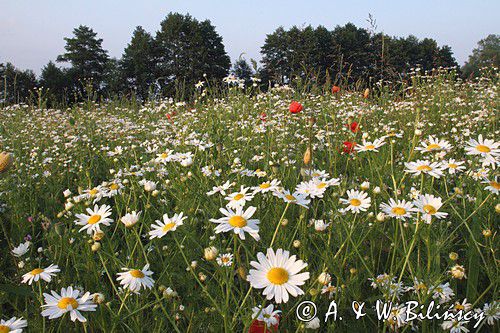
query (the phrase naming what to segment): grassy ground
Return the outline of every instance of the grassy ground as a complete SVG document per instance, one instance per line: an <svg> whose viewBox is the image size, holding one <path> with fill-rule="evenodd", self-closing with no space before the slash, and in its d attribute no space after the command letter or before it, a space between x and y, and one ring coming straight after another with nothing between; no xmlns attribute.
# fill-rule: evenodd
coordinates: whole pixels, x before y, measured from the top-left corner
<svg viewBox="0 0 500 333"><path fill-rule="evenodd" d="M496 237L500 209L498 195L498 76L493 74L474 83L456 82L449 73L430 77L415 75L404 91L371 91L366 99L362 92L308 93L280 87L263 94L246 95L237 87L229 88L224 97L212 98L208 89L193 105L166 101L141 107L123 101L100 105L89 102L65 110L43 109L26 106L4 107L0 115L0 150L12 153L13 166L0 175L0 198L3 254L0 263L0 290L1 320L16 316L27 319L27 331L123 331L231 332L248 331L252 321L252 307L271 304L280 312L279 330L292 332L312 329L316 323L301 323L294 312L301 301L313 300L319 308L321 331L358 332L418 330L428 332L466 328L474 332L474 321L458 323L435 320L404 322L401 308L393 313L401 320L378 320L373 309L377 298L400 304L412 299L428 305L432 300L459 311L458 301L468 309L487 309L487 318L479 326L484 333L498 328L498 266ZM268 301L254 279L248 277L259 252L266 254L268 248L287 250L308 265L300 271L304 284L297 286L305 293L279 303L277 295ZM242 201L225 198L240 191L250 187L244 209L256 207L252 219L259 219L258 235L244 231L245 239L232 232L215 233L218 224L210 220L225 216L219 209ZM42 293L58 292L69 286L91 294L86 301L73 296L77 304L52 300L53 307L39 307L47 302ZM285 275L262 273L264 278L276 284L275 294L286 284L301 281L289 267ZM168 219L163 237L149 239L156 220L182 213L186 217L180 226ZM53 263L60 269L48 282L41 279L31 284L22 283L24 274L32 272L33 277ZM120 271L147 284L137 294L117 281ZM41 315L43 311L58 313L75 308L88 322L72 321L70 313L54 319ZM322 322L331 300L336 300L342 320ZM306 208L289 201L283 190L294 192L297 187L303 190ZM354 300L366 302L366 316L356 321L350 304ZM140 213L137 223L127 227L121 218L134 211ZM293 115L288 109L292 99L302 104L304 110ZM206 193L228 181L226 195ZM383 210L390 199L407 201L410 206L394 205ZM102 212L90 211L109 204L109 226ZM381 140L377 151L359 151L362 146L369 150L375 138ZM367 209L354 214L352 210L369 199ZM489 150L475 156L467 153L486 145ZM12 250L29 240L28 252ZM480 135L496 142L472 143ZM231 219L228 226L242 226L242 220ZM148 263L153 284L142 269ZM272 180L281 182L276 186L258 186ZM433 145L431 137L450 142ZM357 142L353 152L345 142ZM253 194L255 189L272 191Z"/></svg>

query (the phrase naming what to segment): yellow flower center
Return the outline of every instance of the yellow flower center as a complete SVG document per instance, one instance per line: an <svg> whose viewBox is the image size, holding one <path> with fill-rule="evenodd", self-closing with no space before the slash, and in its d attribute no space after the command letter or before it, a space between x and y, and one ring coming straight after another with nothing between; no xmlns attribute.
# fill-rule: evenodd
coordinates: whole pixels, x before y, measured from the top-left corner
<svg viewBox="0 0 500 333"><path fill-rule="evenodd" d="M99 215L92 215L88 220L87 224L92 224L92 225L97 223L101 220L101 216Z"/></svg>
<svg viewBox="0 0 500 333"><path fill-rule="evenodd" d="M459 166L457 164L453 163L449 163L448 166L450 168L455 169Z"/></svg>
<svg viewBox="0 0 500 333"><path fill-rule="evenodd" d="M79 304L76 300L75 298L69 297L62 297L57 304L58 308L64 310L68 309L67 308L69 304L73 310L78 308Z"/></svg>
<svg viewBox="0 0 500 333"><path fill-rule="evenodd" d="M358 199L352 199L348 202L350 202L350 205L355 206L359 206L361 205L361 201Z"/></svg>
<svg viewBox="0 0 500 333"><path fill-rule="evenodd" d="M110 189L113 190L117 190L119 189L119 185L115 183L114 183L110 185Z"/></svg>
<svg viewBox="0 0 500 333"><path fill-rule="evenodd" d="M325 188L327 185L325 182L321 182L315 186L319 189Z"/></svg>
<svg viewBox="0 0 500 333"><path fill-rule="evenodd" d="M37 268L35 269L33 269L30 273L33 275L37 275L45 271L43 270L45 269Z"/></svg>
<svg viewBox="0 0 500 333"><path fill-rule="evenodd" d="M465 310L465 306L464 306L461 304L456 304L454 308L456 308L454 309L458 311L461 310Z"/></svg>
<svg viewBox="0 0 500 333"><path fill-rule="evenodd" d="M162 159L165 159L169 156L165 153L162 153L161 156Z"/></svg>
<svg viewBox="0 0 500 333"><path fill-rule="evenodd" d="M499 190L500 190L500 183L499 183L495 181L492 181L489 183L494 189Z"/></svg>
<svg viewBox="0 0 500 333"><path fill-rule="evenodd" d="M167 232L171 230L172 228L176 226L176 223L172 222L165 224L163 228L162 229L163 232Z"/></svg>
<svg viewBox="0 0 500 333"><path fill-rule="evenodd" d="M270 183L264 183L259 186L261 189L266 189L270 187L271 186Z"/></svg>
<svg viewBox="0 0 500 333"><path fill-rule="evenodd" d="M233 227L236 227L241 228L246 226L247 224L247 220L241 216L233 216L229 219L228 223Z"/></svg>
<svg viewBox="0 0 500 333"><path fill-rule="evenodd" d="M484 145L477 145L476 148L479 152L483 153L487 153L491 152L491 149L488 147Z"/></svg>
<svg viewBox="0 0 500 333"><path fill-rule="evenodd" d="M433 143L435 144L432 144L428 145L426 149L428 150L432 150L439 149L442 147L440 145Z"/></svg>
<svg viewBox="0 0 500 333"><path fill-rule="evenodd" d="M232 199L237 201L243 198L244 196L243 194L239 193L233 197L234 198Z"/></svg>
<svg viewBox="0 0 500 333"><path fill-rule="evenodd" d="M432 215L436 213L437 211L437 210L434 206L430 205L424 205L423 208L424 211L428 214Z"/></svg>
<svg viewBox="0 0 500 333"><path fill-rule="evenodd" d="M144 274L141 270L134 269L129 272L132 277L137 278L144 278L145 275Z"/></svg>
<svg viewBox="0 0 500 333"><path fill-rule="evenodd" d="M4 325L0 325L0 333L7 333L11 331L11 330L8 326Z"/></svg>
<svg viewBox="0 0 500 333"><path fill-rule="evenodd" d="M91 189L89 192L90 195L93 196L97 195L99 191L98 190L94 188L95 189Z"/></svg>
<svg viewBox="0 0 500 333"><path fill-rule="evenodd" d="M406 214L406 209L402 207L395 207L391 209L392 213L396 215L401 216Z"/></svg>
<svg viewBox="0 0 500 333"><path fill-rule="evenodd" d="M430 166L426 165L420 165L422 166L418 166L416 169L419 171L429 171L433 169Z"/></svg>
<svg viewBox="0 0 500 333"><path fill-rule="evenodd" d="M286 197L285 198L290 201L296 201L296 198L292 195L288 194L284 196Z"/></svg>
<svg viewBox="0 0 500 333"><path fill-rule="evenodd" d="M285 283L289 280L289 276L288 271L283 268L279 267L275 267L275 268L270 269L267 274L267 279L273 284L277 285L281 285Z"/></svg>
<svg viewBox="0 0 500 333"><path fill-rule="evenodd" d="M375 149L375 146L371 144L370 145L366 145L365 147L367 150L371 150Z"/></svg>

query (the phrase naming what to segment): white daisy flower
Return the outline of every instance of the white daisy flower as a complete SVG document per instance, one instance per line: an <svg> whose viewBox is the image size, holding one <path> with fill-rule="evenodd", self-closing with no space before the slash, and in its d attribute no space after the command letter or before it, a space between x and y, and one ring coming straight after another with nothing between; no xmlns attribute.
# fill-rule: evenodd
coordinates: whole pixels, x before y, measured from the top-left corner
<svg viewBox="0 0 500 333"><path fill-rule="evenodd" d="M485 181L481 182L489 185L484 189L493 193L494 194L498 194L500 191L500 184L497 177L495 177L495 180L491 180L485 179Z"/></svg>
<svg viewBox="0 0 500 333"><path fill-rule="evenodd" d="M221 218L217 219L210 219L211 222L218 224L218 225L215 229L216 234L217 233L233 231L236 234L243 240L245 239L245 231L257 241L260 240L258 224L261 222L257 219L250 219L254 214L257 207L249 206L244 213L242 207L237 207L235 211L234 211L229 208L220 208L219 211L225 216Z"/></svg>
<svg viewBox="0 0 500 333"><path fill-rule="evenodd" d="M444 212L438 212L443 203L441 198L432 195L426 194L424 195L420 195L417 200L414 201L414 206L415 204L417 210L422 214L422 218L426 223L430 224L432 217L439 219L445 218L449 214Z"/></svg>
<svg viewBox="0 0 500 333"><path fill-rule="evenodd" d="M258 262L253 261L249 264L256 269L251 269L247 278L253 288L260 289L264 289L263 294L268 300L275 299L276 303L286 303L289 299L289 294L296 298L299 295L303 295L304 291L298 287L304 284L310 277L309 272L298 273L308 265L301 260L296 260L296 255L290 256L290 252L281 249L277 249L276 254L272 248L268 248L265 256L261 251L257 255Z"/></svg>
<svg viewBox="0 0 500 333"><path fill-rule="evenodd" d="M96 233L97 232L101 232L100 225L108 226L114 221L107 216L111 216L111 207L106 205L99 206L95 205L93 211L91 208L87 208L86 210L88 214L76 214L77 220L73 221L78 225L84 226L78 230L80 231L86 230L88 234Z"/></svg>
<svg viewBox="0 0 500 333"><path fill-rule="evenodd" d="M486 317L485 317L487 324L491 326L495 324L495 320L496 321L500 319L500 302L494 300L491 304L487 303L484 304L483 311Z"/></svg>
<svg viewBox="0 0 500 333"><path fill-rule="evenodd" d="M168 232L172 232L176 230L178 226L183 225L183 221L188 218L181 213L179 214L174 214L174 216L169 219L168 214L163 214L163 222L159 220L155 220L156 224L152 224L152 229L149 233L151 239L157 238L161 238L167 234Z"/></svg>
<svg viewBox="0 0 500 333"><path fill-rule="evenodd" d="M49 294L45 293L43 294L45 302L42 306L43 310L41 315L50 319L59 318L69 311L71 319L74 323L77 319L81 322L87 322L86 318L80 313L83 311L95 311L97 306L97 305L92 302L91 298L91 294L87 292L80 296L80 291L70 286L67 288L62 288L60 295L54 291Z"/></svg>
<svg viewBox="0 0 500 333"><path fill-rule="evenodd" d="M141 212L132 211L131 213L128 213L121 218L120 220L125 226L125 227L129 228L135 225L138 221L140 217Z"/></svg>
<svg viewBox="0 0 500 333"><path fill-rule="evenodd" d="M231 194L225 198L225 199L229 201L227 205L227 207L234 209L238 208L239 207L244 207L245 204L253 199L253 194L247 193L249 189L244 187L245 186L241 186L240 192L236 192Z"/></svg>
<svg viewBox="0 0 500 333"><path fill-rule="evenodd" d="M225 253L225 254L220 255L216 258L216 262L217 262L219 266L229 267L230 266L233 264L233 254L229 253Z"/></svg>
<svg viewBox="0 0 500 333"><path fill-rule="evenodd" d="M442 329L445 330L449 330L450 333L467 333L470 331L463 325L467 325L470 321L460 321L456 319L453 319L445 321L441 324Z"/></svg>
<svg viewBox="0 0 500 333"><path fill-rule="evenodd" d="M443 175L442 166L440 162L432 162L424 160L418 160L415 162L405 162L405 168L406 166L405 172L411 173L416 176L417 176L423 173L428 174L433 177L439 178Z"/></svg>
<svg viewBox="0 0 500 333"><path fill-rule="evenodd" d="M315 169L311 170L310 169L306 169L305 172L306 175L312 178L328 178L329 176L329 174L325 172L327 171Z"/></svg>
<svg viewBox="0 0 500 333"><path fill-rule="evenodd" d="M23 330L23 328L27 327L27 321L21 318L20 318L13 317L8 320L4 320L2 318L0 321L0 332L5 333L21 333Z"/></svg>
<svg viewBox="0 0 500 333"><path fill-rule="evenodd" d="M226 191L232 186L235 185L229 181L226 181L223 185L212 187L214 188L210 191L206 193L209 196L213 195L217 193L221 193L222 195L226 195Z"/></svg>
<svg viewBox="0 0 500 333"><path fill-rule="evenodd" d="M461 161L457 161L454 159L449 159L448 161L443 163L442 165L444 170L448 170L449 175L450 174L454 174L458 172L460 172L466 169L466 167L462 165L466 162Z"/></svg>
<svg viewBox="0 0 500 333"><path fill-rule="evenodd" d="M290 195L290 191L286 190L285 190L281 193L279 193L275 192L275 195L282 199L287 203L291 203L299 205L305 208L308 208L308 204L310 203L310 200L306 198L307 197L303 194L296 192Z"/></svg>
<svg viewBox="0 0 500 333"><path fill-rule="evenodd" d="M151 289L154 284L154 280L150 276L154 273L149 270L149 264L147 264L141 269L131 269L123 268L124 272L117 273L118 277L117 279L124 288L128 288L131 292L138 293L142 289Z"/></svg>
<svg viewBox="0 0 500 333"><path fill-rule="evenodd" d="M25 242L20 244L12 250L12 254L17 257L20 257L27 253L31 244L31 242L27 241Z"/></svg>
<svg viewBox="0 0 500 333"><path fill-rule="evenodd" d="M280 181L276 179L271 180L273 181L262 182L259 186L252 187L252 188L254 195L257 193L261 193L274 192L278 190L279 190Z"/></svg>
<svg viewBox="0 0 500 333"><path fill-rule="evenodd" d="M481 155L482 157L493 156L500 156L500 148L499 150L500 143L490 139L484 139L481 133L476 140L471 138L467 143L465 149L468 155Z"/></svg>
<svg viewBox="0 0 500 333"><path fill-rule="evenodd" d="M45 268L36 268L29 272L23 275L22 279L23 277L22 283L27 283L30 285L34 282L40 281L38 280L41 279L47 282L51 282L52 276L55 276L60 270L58 266L56 265L51 264L51 265Z"/></svg>
<svg viewBox="0 0 500 333"><path fill-rule="evenodd" d="M446 140L435 138L433 136L429 136L429 137L426 141L422 142L420 146L414 149L423 153L428 152L433 152L437 151L444 150L448 151L452 149L452 145Z"/></svg>
<svg viewBox="0 0 500 333"><path fill-rule="evenodd" d="M340 202L349 205L342 211L351 211L354 213L358 213L362 211L366 211L370 207L371 203L371 199L366 192L362 191L354 190L347 190L347 199L341 198Z"/></svg>
<svg viewBox="0 0 500 333"><path fill-rule="evenodd" d="M278 310L274 310L274 305L270 303L267 307L263 308L262 309L262 305L257 306L252 308L252 319L256 319L256 320L264 322L268 328L274 326L275 326L279 323L278 318L279 320L279 313L282 311Z"/></svg>
<svg viewBox="0 0 500 333"><path fill-rule="evenodd" d="M413 213L415 209L412 203L404 200L405 199L396 201L391 198L388 203L382 203L380 206L381 210L388 216L393 217L397 219L406 220L406 218L411 218Z"/></svg>
<svg viewBox="0 0 500 333"><path fill-rule="evenodd" d="M368 141L365 141L363 138L363 143L361 144L356 144L355 148L354 149L359 152L369 151L378 152L378 148L379 148L385 144L384 140L380 139L376 139L372 142Z"/></svg>

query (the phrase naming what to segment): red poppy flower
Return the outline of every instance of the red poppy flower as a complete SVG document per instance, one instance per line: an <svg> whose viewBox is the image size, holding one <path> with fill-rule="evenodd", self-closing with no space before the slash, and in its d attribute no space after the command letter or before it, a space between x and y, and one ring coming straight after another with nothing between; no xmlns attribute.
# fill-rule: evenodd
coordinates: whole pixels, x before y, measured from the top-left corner
<svg viewBox="0 0 500 333"><path fill-rule="evenodd" d="M260 120L264 122L267 120L267 114L264 112L263 111L260 115Z"/></svg>
<svg viewBox="0 0 500 333"><path fill-rule="evenodd" d="M271 327L266 327L266 325L264 321L260 321L256 319L255 318L252 322L250 327L248 333L277 333L278 331L278 327L279 323L275 325L269 326Z"/></svg>
<svg viewBox="0 0 500 333"><path fill-rule="evenodd" d="M360 128L359 129L359 124L355 121L351 123L346 125L351 131L351 132L356 133L358 132Z"/></svg>
<svg viewBox="0 0 500 333"><path fill-rule="evenodd" d="M340 92L341 88L338 86L334 85L331 90L332 91L332 95L333 94Z"/></svg>
<svg viewBox="0 0 500 333"><path fill-rule="evenodd" d="M354 148L356 144L355 142L344 141L346 142L343 142L343 151L348 154L352 153L354 150Z"/></svg>
<svg viewBox="0 0 500 333"><path fill-rule="evenodd" d="M295 101L292 101L289 107L289 111L293 114L299 113L299 112L303 110L303 106L299 103Z"/></svg>

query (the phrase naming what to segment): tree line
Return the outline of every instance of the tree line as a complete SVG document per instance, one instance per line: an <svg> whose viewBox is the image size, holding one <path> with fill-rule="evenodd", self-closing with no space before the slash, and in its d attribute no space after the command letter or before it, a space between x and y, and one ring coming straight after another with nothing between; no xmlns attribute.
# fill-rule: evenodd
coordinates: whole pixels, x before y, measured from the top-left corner
<svg viewBox="0 0 500 333"><path fill-rule="evenodd" d="M219 83L230 73L249 84L254 76L264 90L270 83L283 83L304 82L321 85L330 83L343 84L361 83L367 85L381 80L398 81L405 78L415 66L425 70L441 67L459 67L449 46L439 46L435 40L430 38L419 39L414 36L394 37L368 29L357 27L351 23L329 30L322 26L293 27L287 30L280 27L267 36L261 50L262 59L260 68L254 59L250 65L243 57L231 64L221 37L209 20L199 21L189 15L171 13L160 23L160 28L154 36L139 26L135 30L120 59L109 57L108 52L102 48L102 39L89 27L81 25L73 30L73 35L67 38L64 52L44 67L38 79L32 70L19 70L10 63L0 64L0 102L15 103L41 94L54 103L68 103L81 100L91 94L103 98L118 96L131 97L143 100L156 96L188 97L195 89L195 84L201 80ZM500 35L491 35L480 41L462 70L464 77L476 76L482 66L499 66L500 56Z"/></svg>

